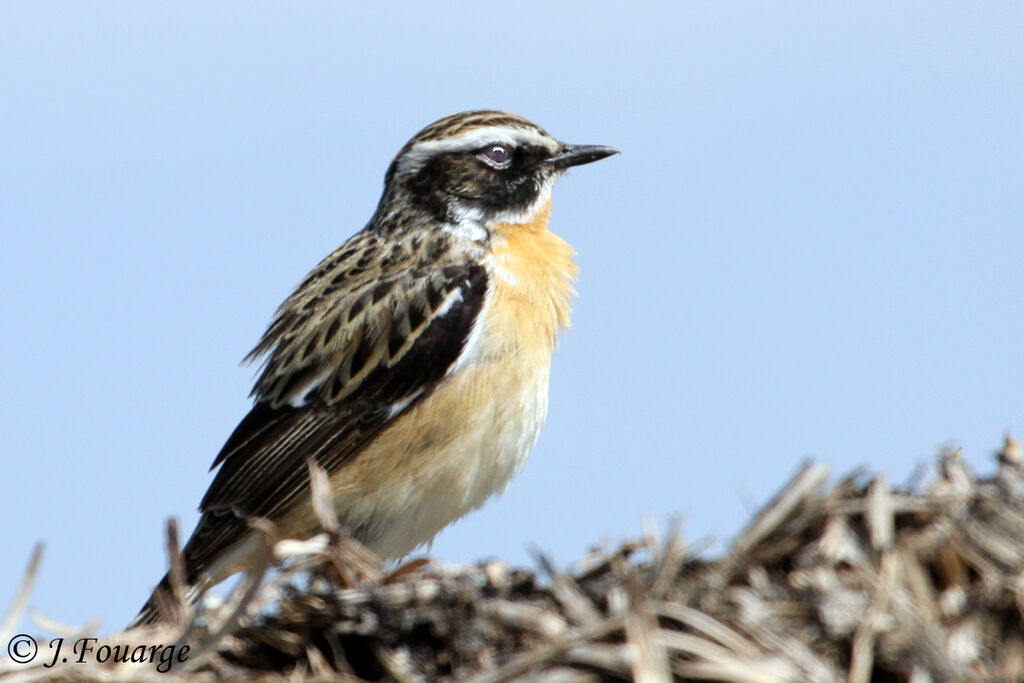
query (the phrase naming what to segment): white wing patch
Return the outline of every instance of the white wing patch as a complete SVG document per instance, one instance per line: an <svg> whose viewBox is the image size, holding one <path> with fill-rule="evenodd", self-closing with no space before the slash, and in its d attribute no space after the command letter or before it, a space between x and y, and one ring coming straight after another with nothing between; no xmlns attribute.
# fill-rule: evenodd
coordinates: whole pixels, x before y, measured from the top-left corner
<svg viewBox="0 0 1024 683"><path fill-rule="evenodd" d="M393 418L402 412L414 401L422 394L422 390L420 390L401 400L395 402L390 406L388 414L388 419Z"/></svg>
<svg viewBox="0 0 1024 683"><path fill-rule="evenodd" d="M446 379L468 364L476 362L480 352L480 342L483 335L492 297L488 296L481 307L463 344L461 352L445 373Z"/></svg>
<svg viewBox="0 0 1024 683"><path fill-rule="evenodd" d="M321 371L321 373L312 378L308 383L302 386L293 393L292 397L288 400L288 404L296 408L302 407L308 403L310 395L326 380L332 375L333 369L329 367Z"/></svg>

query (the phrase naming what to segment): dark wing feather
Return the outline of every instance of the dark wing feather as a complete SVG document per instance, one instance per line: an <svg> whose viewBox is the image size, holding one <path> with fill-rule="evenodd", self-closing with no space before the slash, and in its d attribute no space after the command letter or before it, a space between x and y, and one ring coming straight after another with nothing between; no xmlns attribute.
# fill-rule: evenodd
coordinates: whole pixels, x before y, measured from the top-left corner
<svg viewBox="0 0 1024 683"><path fill-rule="evenodd" d="M433 391L459 356L481 309L488 284L484 268L467 263L423 269L405 267L400 263L371 277L342 277L362 255L357 250L329 268L324 268L337 253L324 261L283 305L254 353L269 353L256 387L257 402L228 439L212 466L221 466L199 507L204 516L185 549L187 571L192 579L225 548L240 538L246 529L244 518L254 516L274 517L287 509L309 486L306 462L311 458L330 473L357 455L387 423Z"/></svg>

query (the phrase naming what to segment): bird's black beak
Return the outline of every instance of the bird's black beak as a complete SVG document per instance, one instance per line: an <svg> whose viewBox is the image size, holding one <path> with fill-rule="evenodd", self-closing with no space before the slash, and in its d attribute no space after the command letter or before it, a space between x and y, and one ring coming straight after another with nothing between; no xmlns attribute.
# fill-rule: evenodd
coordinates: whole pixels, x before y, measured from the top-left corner
<svg viewBox="0 0 1024 683"><path fill-rule="evenodd" d="M564 145L560 153L543 163L555 169L563 169L593 162L618 153L618 150L611 147L598 145Z"/></svg>

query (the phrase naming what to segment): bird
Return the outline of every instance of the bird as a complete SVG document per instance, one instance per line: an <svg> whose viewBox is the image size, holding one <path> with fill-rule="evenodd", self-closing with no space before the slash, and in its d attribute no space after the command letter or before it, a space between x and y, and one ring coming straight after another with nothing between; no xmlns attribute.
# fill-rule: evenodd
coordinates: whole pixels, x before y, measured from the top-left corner
<svg viewBox="0 0 1024 683"><path fill-rule="evenodd" d="M571 246L548 229L553 184L568 169L617 154L611 146L564 144L522 116L495 110L476 110L449 115L425 127L403 146L386 170L382 196L369 222L317 265L279 307L247 362L262 361L251 396L254 404L227 439L210 468L217 471L199 506L200 520L180 554L184 586L191 597L250 565L264 542L248 520L269 518L282 538L309 538L319 529L312 503L309 462L325 470L337 518L348 533L383 558L399 558L432 541L438 532L504 490L522 466L546 418L551 358L559 333L568 326L577 268ZM172 590L169 571L131 625L161 622L158 593Z"/></svg>

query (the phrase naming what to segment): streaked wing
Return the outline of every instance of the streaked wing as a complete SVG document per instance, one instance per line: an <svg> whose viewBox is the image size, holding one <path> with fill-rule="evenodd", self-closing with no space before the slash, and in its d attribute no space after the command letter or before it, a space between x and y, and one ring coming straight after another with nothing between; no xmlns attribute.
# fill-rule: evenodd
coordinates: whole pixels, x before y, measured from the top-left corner
<svg viewBox="0 0 1024 683"><path fill-rule="evenodd" d="M308 489L307 459L313 459L330 473L358 454L378 432L410 406L431 393L459 357L482 306L488 283L483 266L453 261L428 268L396 253L393 244L386 255L377 236L361 232L320 264L281 307L252 356L268 356L254 391L256 403L229 438L212 466L221 466L199 508L205 514L188 548L189 562L198 570L222 548L234 541L245 529L244 516L275 517Z"/></svg>

